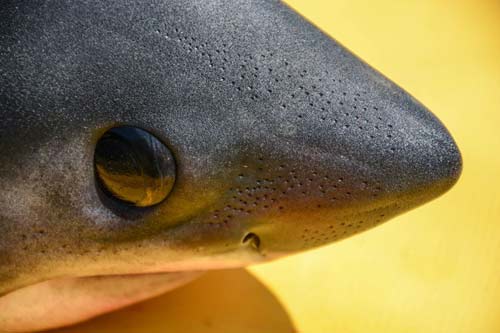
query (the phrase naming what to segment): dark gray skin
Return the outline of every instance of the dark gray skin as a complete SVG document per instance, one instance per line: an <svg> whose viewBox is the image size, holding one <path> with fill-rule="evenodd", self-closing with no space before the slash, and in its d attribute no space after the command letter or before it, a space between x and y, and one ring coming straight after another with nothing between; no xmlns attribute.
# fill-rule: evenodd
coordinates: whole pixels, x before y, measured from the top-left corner
<svg viewBox="0 0 500 333"><path fill-rule="evenodd" d="M60 277L188 271L246 265L327 244L368 229L443 194L456 182L461 170L461 156L452 138L439 120L411 96L277 0L231 0L23 1L9 0L0 5L0 295L31 284ZM151 209L138 209L110 204L99 195L94 174L93 155L96 141L108 128L127 124L148 130L169 146L177 163L176 184L167 199ZM249 232L259 236L260 244L243 240Z"/></svg>

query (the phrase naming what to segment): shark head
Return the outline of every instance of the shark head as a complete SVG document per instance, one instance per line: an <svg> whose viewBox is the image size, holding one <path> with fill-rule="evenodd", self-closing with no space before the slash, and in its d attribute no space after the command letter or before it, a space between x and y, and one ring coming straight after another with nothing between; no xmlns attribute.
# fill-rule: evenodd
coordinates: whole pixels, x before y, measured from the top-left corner
<svg viewBox="0 0 500 333"><path fill-rule="evenodd" d="M0 9L0 232L0 292L59 276L82 276L199 270L247 265L320 246L360 233L444 193L457 181L461 170L461 157L456 145L444 125L417 100L278 1L149 1L139 0L108 2L92 0L84 2L32 2L10 1Z"/></svg>

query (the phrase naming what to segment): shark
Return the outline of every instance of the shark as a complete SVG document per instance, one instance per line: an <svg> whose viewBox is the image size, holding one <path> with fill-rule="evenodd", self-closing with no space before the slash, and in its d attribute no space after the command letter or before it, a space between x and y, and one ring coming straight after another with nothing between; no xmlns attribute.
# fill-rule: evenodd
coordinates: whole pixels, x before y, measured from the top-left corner
<svg viewBox="0 0 500 333"><path fill-rule="evenodd" d="M16 332L41 330L75 323L153 296L187 282L207 270L240 267L274 259L335 242L367 230L442 195L457 182L463 165L458 146L442 123L420 102L279 0L95 0L31 1L7 0L0 9L0 330Z"/></svg>

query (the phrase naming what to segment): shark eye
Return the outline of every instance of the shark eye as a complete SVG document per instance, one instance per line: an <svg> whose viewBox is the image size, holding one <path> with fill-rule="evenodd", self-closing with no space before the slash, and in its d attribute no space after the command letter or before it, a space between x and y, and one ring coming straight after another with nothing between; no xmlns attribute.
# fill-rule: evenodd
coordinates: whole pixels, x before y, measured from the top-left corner
<svg viewBox="0 0 500 333"><path fill-rule="evenodd" d="M176 168L174 158L169 148L153 135L145 130L129 126L111 128L98 141L95 148L94 165L97 181L103 192L109 196L129 205L139 207L150 207L163 201L171 191L175 180Z"/></svg>

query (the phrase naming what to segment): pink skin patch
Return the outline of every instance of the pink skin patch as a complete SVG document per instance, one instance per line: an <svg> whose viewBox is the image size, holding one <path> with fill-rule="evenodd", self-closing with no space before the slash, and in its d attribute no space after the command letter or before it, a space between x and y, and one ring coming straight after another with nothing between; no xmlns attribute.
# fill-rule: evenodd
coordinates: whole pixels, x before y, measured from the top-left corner
<svg viewBox="0 0 500 333"><path fill-rule="evenodd" d="M201 272L182 272L173 273L92 277L78 278L65 278L47 281L19 289L0 298L0 332L25 332L45 330L74 324L94 317L159 295L188 282L199 276Z"/></svg>

